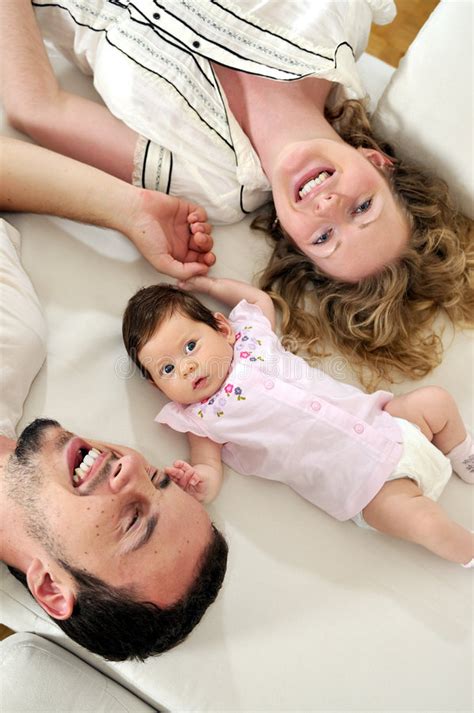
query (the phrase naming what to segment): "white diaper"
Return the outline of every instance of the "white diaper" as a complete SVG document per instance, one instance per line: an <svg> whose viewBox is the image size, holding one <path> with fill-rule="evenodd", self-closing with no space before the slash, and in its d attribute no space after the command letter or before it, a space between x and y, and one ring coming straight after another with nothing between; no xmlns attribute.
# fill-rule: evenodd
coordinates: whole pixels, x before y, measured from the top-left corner
<svg viewBox="0 0 474 713"><path fill-rule="evenodd" d="M418 427L404 419L396 418L398 424L402 433L403 441L403 453L395 469L387 479L387 481L403 478L409 478L416 483L424 495L436 501L441 494L452 473L452 468L449 459L424 436ZM374 529L367 524L361 511L352 519L359 527Z"/></svg>

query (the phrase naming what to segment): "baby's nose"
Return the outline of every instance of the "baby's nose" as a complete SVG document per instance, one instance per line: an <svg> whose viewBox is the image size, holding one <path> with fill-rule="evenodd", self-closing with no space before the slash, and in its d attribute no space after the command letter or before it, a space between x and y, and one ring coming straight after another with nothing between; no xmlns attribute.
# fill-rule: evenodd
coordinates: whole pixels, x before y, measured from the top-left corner
<svg viewBox="0 0 474 713"><path fill-rule="evenodd" d="M188 375L193 373L196 371L197 365L195 361L188 360L183 364L182 368L182 372L184 376L188 376Z"/></svg>

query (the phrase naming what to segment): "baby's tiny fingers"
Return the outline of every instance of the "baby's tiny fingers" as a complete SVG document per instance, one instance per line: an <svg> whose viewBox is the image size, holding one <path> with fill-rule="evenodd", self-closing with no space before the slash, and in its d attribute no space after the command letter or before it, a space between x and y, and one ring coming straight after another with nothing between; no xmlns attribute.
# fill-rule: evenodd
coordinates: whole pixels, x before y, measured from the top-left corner
<svg viewBox="0 0 474 713"><path fill-rule="evenodd" d="M207 220L207 214L204 208L200 206L196 206L188 216L188 222L193 223L198 221L203 222Z"/></svg>

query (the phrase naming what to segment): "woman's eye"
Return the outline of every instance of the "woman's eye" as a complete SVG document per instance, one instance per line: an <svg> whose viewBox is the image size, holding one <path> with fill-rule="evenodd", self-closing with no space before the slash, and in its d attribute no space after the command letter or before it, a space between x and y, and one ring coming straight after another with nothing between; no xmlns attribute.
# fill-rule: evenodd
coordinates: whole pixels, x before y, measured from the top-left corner
<svg viewBox="0 0 474 713"><path fill-rule="evenodd" d="M172 364L165 364L161 369L162 376L163 375L169 375L173 372L174 368L174 365Z"/></svg>
<svg viewBox="0 0 474 713"><path fill-rule="evenodd" d="M187 342L185 346L185 351L186 353L190 353L195 349L196 345L196 341L192 340L188 342Z"/></svg>
<svg viewBox="0 0 474 713"><path fill-rule="evenodd" d="M135 525L139 518L139 512L136 508L132 517L127 525L126 530L128 531L133 528L134 524Z"/></svg>
<svg viewBox="0 0 474 713"><path fill-rule="evenodd" d="M316 238L313 242L313 244L317 245L326 243L330 238L331 236L332 230L328 230L321 235Z"/></svg>
<svg viewBox="0 0 474 713"><path fill-rule="evenodd" d="M368 199L362 203L355 209L354 213L358 214L362 214L367 212L370 208L373 201L371 197L370 199Z"/></svg>

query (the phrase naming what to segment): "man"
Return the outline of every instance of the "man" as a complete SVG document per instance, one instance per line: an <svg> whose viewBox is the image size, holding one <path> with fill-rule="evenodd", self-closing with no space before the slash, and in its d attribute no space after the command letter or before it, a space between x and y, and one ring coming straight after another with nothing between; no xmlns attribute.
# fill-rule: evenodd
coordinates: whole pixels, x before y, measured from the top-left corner
<svg viewBox="0 0 474 713"><path fill-rule="evenodd" d="M20 237L17 231L0 219L0 557L44 609L70 637L88 649L111 660L142 659L175 646L186 637L218 594L226 568L227 546L223 537L213 526L201 505L130 448L83 440L63 429L56 421L37 419L15 439L15 429L31 384L46 354L46 328L36 293L20 262ZM2 139L2 192L0 208L52 212L109 226L115 201L133 200L136 190L115 178L109 186L106 174L27 144ZM167 267L179 274L184 270L208 269L200 261L194 235L171 222L162 234L162 203L153 208L154 217L146 222L149 227L141 233L155 260L143 248L142 252L158 267ZM202 236L207 250L212 242L208 234ZM187 209L181 223L186 224Z"/></svg>
<svg viewBox="0 0 474 713"><path fill-rule="evenodd" d="M66 431L56 421L37 419L22 432L17 442L0 436L0 555L43 608L70 637L90 650L112 660L122 660L132 657L142 659L151 654L163 652L181 642L200 619L217 594L224 576L227 556L227 544L198 501L185 493L160 471L153 467L137 452L121 446L86 441ZM81 469L84 477L75 474Z"/></svg>

